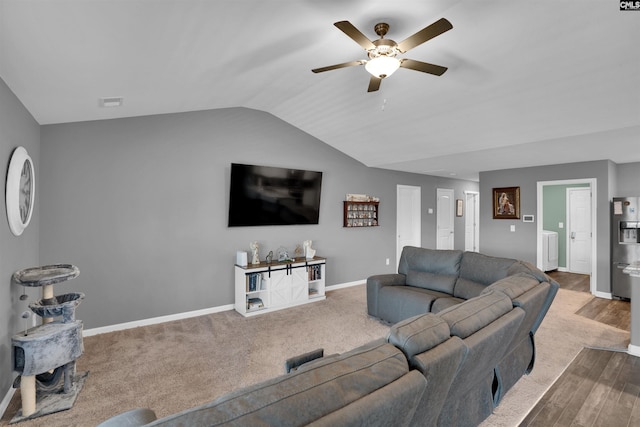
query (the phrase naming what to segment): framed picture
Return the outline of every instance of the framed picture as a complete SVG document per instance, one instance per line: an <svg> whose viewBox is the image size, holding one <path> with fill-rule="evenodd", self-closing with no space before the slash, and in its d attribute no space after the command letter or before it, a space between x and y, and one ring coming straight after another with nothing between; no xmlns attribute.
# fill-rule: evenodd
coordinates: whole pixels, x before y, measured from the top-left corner
<svg viewBox="0 0 640 427"><path fill-rule="evenodd" d="M456 199L456 216L458 217L462 217L463 215L463 200L461 199Z"/></svg>
<svg viewBox="0 0 640 427"><path fill-rule="evenodd" d="M493 219L520 219L520 187L506 187L504 188L493 188Z"/></svg>

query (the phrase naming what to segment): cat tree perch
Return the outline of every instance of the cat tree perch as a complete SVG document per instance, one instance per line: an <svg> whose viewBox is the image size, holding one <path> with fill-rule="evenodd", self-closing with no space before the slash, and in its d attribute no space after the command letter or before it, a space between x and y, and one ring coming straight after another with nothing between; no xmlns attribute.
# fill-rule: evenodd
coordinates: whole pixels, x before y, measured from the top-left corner
<svg viewBox="0 0 640 427"><path fill-rule="evenodd" d="M13 386L21 388L22 408L11 421L11 423L33 418L68 409L72 407L88 373L76 375L76 359L83 353L82 321L75 319L75 309L85 297L83 293L70 293L54 296L53 285L73 279L79 275L78 267L68 264L58 264L29 268L15 272L12 277L12 282L25 287L42 287L42 299L29 304L29 308L42 319L42 324L24 331L12 337L13 361L13 369L20 374ZM63 385L58 384L63 377Z"/></svg>

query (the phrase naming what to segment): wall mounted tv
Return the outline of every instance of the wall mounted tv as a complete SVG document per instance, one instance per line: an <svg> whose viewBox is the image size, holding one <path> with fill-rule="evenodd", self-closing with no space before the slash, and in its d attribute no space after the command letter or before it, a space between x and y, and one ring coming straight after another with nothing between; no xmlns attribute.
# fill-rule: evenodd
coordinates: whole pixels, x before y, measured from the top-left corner
<svg viewBox="0 0 640 427"><path fill-rule="evenodd" d="M231 163L231 170L228 227L251 226L280 225L318 224L321 190L322 172L264 166L250 165Z"/></svg>

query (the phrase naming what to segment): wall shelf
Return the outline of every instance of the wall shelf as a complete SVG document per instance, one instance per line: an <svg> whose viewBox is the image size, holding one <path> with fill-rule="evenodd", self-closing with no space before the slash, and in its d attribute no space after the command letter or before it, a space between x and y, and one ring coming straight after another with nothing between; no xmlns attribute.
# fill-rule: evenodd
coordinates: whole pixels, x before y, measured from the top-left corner
<svg viewBox="0 0 640 427"><path fill-rule="evenodd" d="M352 228L379 226L379 202L367 202L345 201L343 202L344 216L343 227Z"/></svg>

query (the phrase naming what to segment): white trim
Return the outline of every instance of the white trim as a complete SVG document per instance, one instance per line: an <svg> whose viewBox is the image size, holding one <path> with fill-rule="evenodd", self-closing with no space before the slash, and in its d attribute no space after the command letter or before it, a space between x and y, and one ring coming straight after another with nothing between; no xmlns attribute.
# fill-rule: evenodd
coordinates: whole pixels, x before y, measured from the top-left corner
<svg viewBox="0 0 640 427"><path fill-rule="evenodd" d="M628 347L627 353L633 356L640 357L640 346L629 344Z"/></svg>
<svg viewBox="0 0 640 427"><path fill-rule="evenodd" d="M597 247L597 178L586 178L584 179L558 180L552 181L537 181L537 188L537 255L536 264L538 268L542 269L543 249L542 237L543 205L543 186L558 185L589 184L591 189L591 200L592 222L591 228L592 232L592 238L590 288L591 295L597 296L602 293L597 290Z"/></svg>
<svg viewBox="0 0 640 427"><path fill-rule="evenodd" d="M15 393L16 389L12 387L10 387L5 396L0 404L0 418L4 416L5 412L7 409L9 404Z"/></svg>
<svg viewBox="0 0 640 427"><path fill-rule="evenodd" d="M469 221L472 221L475 247L473 250L475 252L480 252L479 243L479 223L480 225L479 216L479 199L480 193L477 191L469 191L465 190L464 193L465 206L463 215L464 215L465 228L464 232L465 236L465 250L467 250L467 229L469 225ZM474 201L474 216L470 217L468 208L469 204L469 196L473 196L472 200Z"/></svg>
<svg viewBox="0 0 640 427"><path fill-rule="evenodd" d="M593 296L600 298L612 300L613 298L613 297L612 293L608 292L595 291L593 294Z"/></svg>
<svg viewBox="0 0 640 427"><path fill-rule="evenodd" d="M350 282L346 282L341 284L337 284L328 286L325 287L325 291L329 291L350 287L360 285L366 283L366 279Z"/></svg>
<svg viewBox="0 0 640 427"><path fill-rule="evenodd" d="M401 248L401 239L403 243L409 239L401 238L400 231L400 230L404 216L400 214L401 204L404 199L400 196L401 190L406 190L411 192L411 201L417 203L412 203L412 209L411 214L414 221L413 221L411 245L419 247L422 245L422 203L421 186L406 185L402 184L396 184L396 236L395 240L396 248L396 253L395 266L398 267L404 245Z"/></svg>
<svg viewBox="0 0 640 427"><path fill-rule="evenodd" d="M185 319L205 315L226 311L235 309L233 304L221 306L175 314L139 320L89 329L83 331L83 337L87 337L112 332L157 324L171 321ZM366 279L328 286L324 290L334 290L364 284Z"/></svg>
<svg viewBox="0 0 640 427"><path fill-rule="evenodd" d="M224 311L233 310L234 306L232 303L227 305L175 314L145 319L117 324L85 330L83 332L83 336L86 337L117 331L135 328L135 327L146 326L177 320L200 316Z"/></svg>

